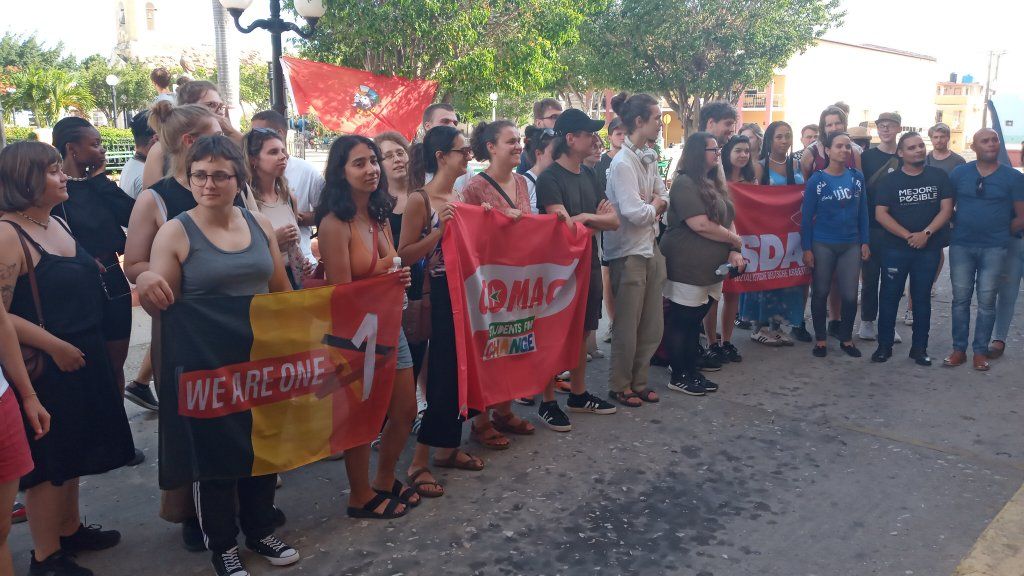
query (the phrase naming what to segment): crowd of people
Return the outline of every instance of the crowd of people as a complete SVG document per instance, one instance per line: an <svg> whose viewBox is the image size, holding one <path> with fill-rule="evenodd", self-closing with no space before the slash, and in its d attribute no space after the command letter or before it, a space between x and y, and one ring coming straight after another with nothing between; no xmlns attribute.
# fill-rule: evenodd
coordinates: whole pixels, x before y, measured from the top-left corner
<svg viewBox="0 0 1024 576"><path fill-rule="evenodd" d="M966 363L972 298L978 294L971 363L978 371L1003 354L1024 267L1024 175L998 163L999 136L988 128L974 134L972 163L948 150L950 127L938 123L925 135L903 131L899 114L880 114L875 148L847 129L847 109L838 104L823 109L819 124L800 128L801 150L794 150L795 130L785 121L737 126L738 111L727 102L709 102L699 112L699 130L687 136L678 168L666 181L658 172L661 106L650 94L616 95L606 143L599 134L606 124L550 98L538 102L524 136L512 120L484 122L463 132L453 106L440 102L424 110L421 136L413 144L396 132L338 138L331 144L324 172L287 153L288 120L273 110L257 113L245 135L233 128L215 85L197 80L158 100L130 122L137 151L116 182L109 177L99 131L82 118L66 117L53 128L53 144L20 141L0 150L0 358L0 409L8 426L0 437L0 504L12 505L22 490L34 547L28 571L33 575L86 576L93 573L76 562L74 552L115 547L121 533L80 522L78 479L139 462L122 399L158 411L149 355L127 386L123 373L132 326L132 286L145 310L155 316L182 298L203 295L250 295L293 290L319 283L344 284L392 272L398 259L408 295L388 416L376 443L345 450L349 517L399 519L426 500L447 494L432 469L483 470L485 460L466 451L458 397L456 337L441 237L462 203L500 211L514 220L544 213L593 233L584 323L577 361L563 374L538 374L539 397L514 400L537 408L539 422L557 433L573 430L569 413L604 415L661 401L648 379L651 364L670 366L669 390L699 397L719 389L705 374L743 360L734 331L749 328L751 343L776 347L808 341L813 357L827 357L831 335L848 357L862 356L853 338L860 304L859 340L878 340L870 360L884 363L894 354L898 308L910 279L905 324L913 327L909 358L927 367L932 292L949 246L953 349L942 362L953 368ZM247 548L276 566L298 562L300 552L274 535L285 516L273 503L280 477L273 475L203 481L162 494L160 517L181 524L183 544L191 551L209 550L216 575L247 575L237 541L239 527ZM729 186L733 183L760 184L760 195L780 186L804 186L800 227L803 263L813 271L810 285L740 293L722 291L725 276L742 274L747 264ZM513 412L511 400L470 415L470 439L486 449L509 449L511 436L535 434L534 424ZM608 394L601 398L587 380L587 360L602 355L595 336L603 310L611 322ZM9 522L0 521L0 574L10 573ZM411 433L417 438L404 475L397 465ZM470 158L489 163L483 173L469 174ZM375 473L369 473L372 449L379 450ZM809 300L811 331L804 322Z"/></svg>

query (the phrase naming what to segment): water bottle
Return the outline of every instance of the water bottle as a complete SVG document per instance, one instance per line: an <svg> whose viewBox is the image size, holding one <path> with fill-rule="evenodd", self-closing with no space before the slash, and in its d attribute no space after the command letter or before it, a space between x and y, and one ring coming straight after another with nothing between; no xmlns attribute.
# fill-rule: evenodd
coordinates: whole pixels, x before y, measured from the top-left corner
<svg viewBox="0 0 1024 576"><path fill-rule="evenodd" d="M725 277L730 276L735 268L732 264L728 263L724 263L717 268L715 274L720 277Z"/></svg>
<svg viewBox="0 0 1024 576"><path fill-rule="evenodd" d="M396 255L392 260L392 265L387 272L392 273L400 271L402 267L402 259ZM406 310L409 302L407 293L403 293L403 310Z"/></svg>

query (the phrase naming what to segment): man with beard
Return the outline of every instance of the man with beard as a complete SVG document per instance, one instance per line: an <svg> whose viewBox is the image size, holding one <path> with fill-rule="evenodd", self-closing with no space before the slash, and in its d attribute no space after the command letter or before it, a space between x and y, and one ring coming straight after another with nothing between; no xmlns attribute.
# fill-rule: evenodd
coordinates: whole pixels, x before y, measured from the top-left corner
<svg viewBox="0 0 1024 576"><path fill-rule="evenodd" d="M952 184L942 169L925 165L926 149L923 138L917 132L908 132L900 138L895 152L902 161L902 168L883 177L878 184L875 209L877 221L886 232L879 240L881 273L878 337L878 347L872 356L873 362L884 362L891 357L898 307L908 275L910 279L910 292L915 304L912 345L909 355L918 365L931 366L927 350L931 311L930 290L943 247L948 244L948 223L953 213Z"/></svg>

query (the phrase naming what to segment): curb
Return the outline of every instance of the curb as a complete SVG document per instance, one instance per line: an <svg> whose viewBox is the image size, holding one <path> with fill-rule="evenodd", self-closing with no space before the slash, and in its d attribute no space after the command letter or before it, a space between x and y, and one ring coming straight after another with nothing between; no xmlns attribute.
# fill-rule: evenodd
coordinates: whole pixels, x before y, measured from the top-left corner
<svg viewBox="0 0 1024 576"><path fill-rule="evenodd" d="M1024 486L1022 486L986 528L965 558L960 563L952 576L1024 576Z"/></svg>

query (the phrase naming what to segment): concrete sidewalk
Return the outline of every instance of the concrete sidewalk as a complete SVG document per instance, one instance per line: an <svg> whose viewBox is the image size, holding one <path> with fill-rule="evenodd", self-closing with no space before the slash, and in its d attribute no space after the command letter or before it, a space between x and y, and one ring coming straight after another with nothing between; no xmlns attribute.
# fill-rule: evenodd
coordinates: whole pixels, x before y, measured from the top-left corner
<svg viewBox="0 0 1024 576"><path fill-rule="evenodd" d="M304 556L293 568L275 569L249 554L245 557L252 574L370 575L471 574L618 574L863 576L868 574L945 576L953 573L985 528L1024 482L1024 423L1020 411L1024 403L1022 319L1018 317L1006 354L988 374L940 366L949 345L949 287L944 278L934 305L931 353L937 365L923 369L905 357L910 345L897 345L893 359L879 366L868 360L875 343L861 342L864 359L845 358L833 340L828 359L812 358L808 343L774 350L749 342L747 331L737 330L734 338L745 359L710 376L721 385L720 393L697 399L666 390L667 371L653 367L651 379L664 401L608 416L573 415L574 432L560 435L544 429L530 409L515 407L540 427L534 437L514 438L512 449L495 454L470 443L468 448L488 461L485 472L438 472L449 494L425 503L397 521L354 521L344 515L347 482L343 462L321 462L287 474L276 501L290 519L279 534ZM121 530L125 540L117 548L78 559L101 575L158 574L212 574L206 554L189 554L180 545L179 530L157 518L156 417L127 405L137 443L150 459L142 466L84 480L81 488L86 521ZM26 573L31 542L25 524L14 527L11 542L17 573ZM136 339L127 373L133 375L148 336L148 319L138 310ZM607 391L607 360L595 360L587 373L594 393ZM910 327L897 327L909 343Z"/></svg>

